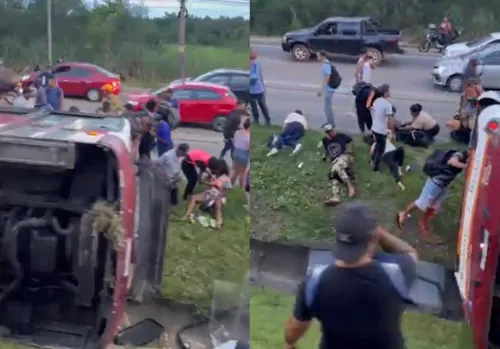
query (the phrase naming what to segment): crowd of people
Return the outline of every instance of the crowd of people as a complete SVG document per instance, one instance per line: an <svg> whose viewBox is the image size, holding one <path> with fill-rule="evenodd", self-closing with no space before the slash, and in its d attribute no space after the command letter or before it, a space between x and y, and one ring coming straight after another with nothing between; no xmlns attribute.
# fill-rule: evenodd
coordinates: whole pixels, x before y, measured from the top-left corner
<svg viewBox="0 0 500 349"><path fill-rule="evenodd" d="M321 348L388 348L401 349L406 346L401 326L401 319L407 305L415 304L411 296L411 290L417 277L418 252L411 245L386 231L377 219L371 205L355 200L341 204L340 187L345 186L350 199L355 195L352 143L351 137L335 129L335 120L327 109L331 107L328 95L324 101L326 122L323 127L324 137L319 145L324 151L323 160L331 163L329 175L331 182L332 196L324 203L337 205L333 225L336 241L332 251L334 257L331 264L312 268L297 290L295 304L291 315L285 324L284 333L285 349L293 349L309 329L313 318L320 322L322 331ZM369 152L373 171L380 172L382 163L386 165L399 188L405 190L403 182L405 159L405 146L429 148L441 130L440 124L417 103L410 106L411 121L399 122L395 117L396 110L391 102L391 88L386 84L375 87L371 80L374 67L368 54L362 56L356 69L353 92L355 99L353 111L356 115L359 128L369 146ZM427 242L440 243L439 239L429 233L429 223L440 207L450 185L468 165L472 146L464 150L436 149L426 159L422 170L425 175L423 187L417 197L394 215L398 227L403 230L408 217L416 211L421 211L417 224L419 233ZM472 61L467 68L468 72L457 113L446 125L450 130L451 139L468 145L471 138L473 143L475 119L478 114L479 97L482 91L476 71L476 62ZM331 73L335 71L325 54L320 52L318 56L322 63L323 84L318 95L322 96L330 92ZM450 27L443 25L443 36L450 31ZM287 135L285 122L282 138ZM295 138L293 144L301 141Z"/></svg>

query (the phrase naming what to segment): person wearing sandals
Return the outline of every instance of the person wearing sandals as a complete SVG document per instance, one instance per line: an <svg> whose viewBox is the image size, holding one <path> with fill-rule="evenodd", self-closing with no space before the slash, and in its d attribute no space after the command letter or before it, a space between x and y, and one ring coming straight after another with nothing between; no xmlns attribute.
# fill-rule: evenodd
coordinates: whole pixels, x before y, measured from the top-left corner
<svg viewBox="0 0 500 349"><path fill-rule="evenodd" d="M343 185L347 186L349 198L355 197L355 189L352 183L353 178L352 169L353 161L351 144L352 146L352 138L345 134L336 131L332 124L326 124L322 126L325 132L325 136L322 141L324 152L323 161L331 160L331 168L328 177L331 182L331 188L332 194L324 203L325 205L330 206L339 204L341 201L340 196L341 192L341 188Z"/></svg>
<svg viewBox="0 0 500 349"><path fill-rule="evenodd" d="M404 224L407 218L415 209L419 209L423 214L417 225L419 233L423 238L431 238L429 232L429 222L436 214L440 207L446 193L447 188L451 183L467 166L469 155L469 151L456 151L450 150L448 151L436 151L434 154L438 152L443 152L442 163L435 167L440 169L436 174L427 178L418 198L407 206L405 210L398 212L396 216L396 221L398 226L402 231L404 228ZM442 242L436 236L431 240L438 243Z"/></svg>

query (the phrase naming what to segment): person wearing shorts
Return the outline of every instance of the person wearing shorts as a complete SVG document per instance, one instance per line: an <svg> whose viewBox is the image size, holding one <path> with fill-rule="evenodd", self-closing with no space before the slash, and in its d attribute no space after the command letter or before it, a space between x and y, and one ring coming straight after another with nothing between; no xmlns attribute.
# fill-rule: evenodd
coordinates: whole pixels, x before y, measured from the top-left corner
<svg viewBox="0 0 500 349"><path fill-rule="evenodd" d="M246 118L243 122L242 128L235 132L234 137L233 167L231 178L231 182L234 184L237 180L241 188L244 188L245 174L249 164L250 152L250 119Z"/></svg>
<svg viewBox="0 0 500 349"><path fill-rule="evenodd" d="M429 238L429 222L435 215L439 209L444 199L448 187L451 183L467 166L469 155L469 151L458 151L453 153L447 162L447 167L439 174L435 176L427 178L421 190L419 197L413 202L409 204L405 210L398 212L396 218L397 224L400 229L404 229L404 223L407 218L415 209L419 209L424 214L418 222L418 230L421 236L425 238ZM433 241L440 243L440 238L434 237Z"/></svg>

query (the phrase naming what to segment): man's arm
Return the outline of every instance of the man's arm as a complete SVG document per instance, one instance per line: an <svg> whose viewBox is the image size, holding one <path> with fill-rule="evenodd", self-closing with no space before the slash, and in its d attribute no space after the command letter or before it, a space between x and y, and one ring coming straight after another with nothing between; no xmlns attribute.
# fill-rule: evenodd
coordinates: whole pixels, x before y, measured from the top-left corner
<svg viewBox="0 0 500 349"><path fill-rule="evenodd" d="M378 226L377 230L377 234L379 239L379 244L384 251L390 253L408 254L416 261L418 261L418 254L416 250L410 245L406 242L396 236L392 235L383 228Z"/></svg>
<svg viewBox="0 0 500 349"><path fill-rule="evenodd" d="M64 97L64 93L62 89L60 87L59 89L60 93L59 97L60 107L61 111L63 109Z"/></svg>
<svg viewBox="0 0 500 349"><path fill-rule="evenodd" d="M329 64L323 63L322 72L323 78L322 80L320 93L321 93L325 90L328 85L331 73L331 67Z"/></svg>
<svg viewBox="0 0 500 349"><path fill-rule="evenodd" d="M365 107L368 109L370 109L372 105L373 100L375 95L375 91L371 90L373 91L370 91L369 95L366 102Z"/></svg>
<svg viewBox="0 0 500 349"><path fill-rule="evenodd" d="M312 319L312 315L306 301L305 288L305 282L299 286L297 291L295 304L292 316L285 322L284 331L284 340L287 348L294 348L296 344L303 336L307 331L310 325Z"/></svg>
<svg viewBox="0 0 500 349"><path fill-rule="evenodd" d="M465 169L467 166L466 162L461 162L463 161L463 157L460 155L454 155L448 160L447 164L450 166L460 169Z"/></svg>

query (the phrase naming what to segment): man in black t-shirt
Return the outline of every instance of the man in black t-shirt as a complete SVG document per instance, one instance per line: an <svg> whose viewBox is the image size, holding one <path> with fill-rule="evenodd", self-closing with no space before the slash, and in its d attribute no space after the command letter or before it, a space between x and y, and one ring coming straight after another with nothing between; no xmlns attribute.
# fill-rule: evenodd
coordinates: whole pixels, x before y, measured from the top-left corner
<svg viewBox="0 0 500 349"><path fill-rule="evenodd" d="M155 138L151 132L152 128L152 119L146 116L142 116L140 121L142 130L140 138L139 148L138 153L139 151L139 158L144 157L151 159L151 152L154 147L155 143Z"/></svg>
<svg viewBox="0 0 500 349"><path fill-rule="evenodd" d="M332 164L329 176L331 183L332 196L325 201L325 205L335 205L340 203L341 186L346 184L348 191L349 198L355 196L355 189L352 183L353 178L352 171L353 158L352 157L352 138L345 134L336 131L332 124L324 124L323 128L325 135L322 141L324 152L323 162L329 160Z"/></svg>
<svg viewBox="0 0 500 349"><path fill-rule="evenodd" d="M285 349L293 349L298 341L306 333L312 319L316 318L321 323L322 333L320 349L404 349L405 345L400 323L406 302L411 302L409 294L416 276L416 264L418 257L414 248L378 226L372 208L361 202L355 201L338 206L333 226L336 234L336 243L333 249L333 262L329 265L318 265L311 268L308 276L298 289L293 313L285 325ZM375 252L379 245L386 252Z"/></svg>

